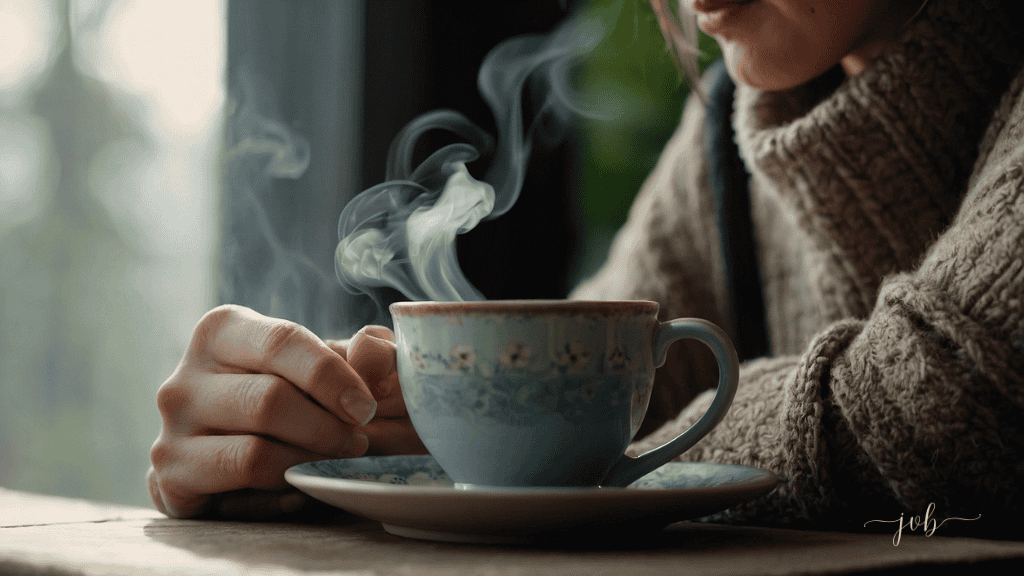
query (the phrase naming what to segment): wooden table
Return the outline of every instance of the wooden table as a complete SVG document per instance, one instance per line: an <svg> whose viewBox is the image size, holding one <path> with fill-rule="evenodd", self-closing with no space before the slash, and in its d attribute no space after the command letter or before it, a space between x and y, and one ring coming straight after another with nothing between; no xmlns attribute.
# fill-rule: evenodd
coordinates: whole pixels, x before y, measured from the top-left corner
<svg viewBox="0 0 1024 576"><path fill-rule="evenodd" d="M404 539L384 532L378 523L342 513L324 523L253 523L169 519L152 509L115 506L0 489L0 574L34 575L97 574L180 574L188 576L214 574L341 574L358 576L434 574L457 575L520 575L582 574L588 576L643 574L698 574L702 575L902 573L909 565L925 568L940 564L992 573L1020 573L1024 563L1024 542L990 540L904 533L897 547L893 545L893 534L804 531L726 526L685 522L672 525L651 543L614 548L569 548L513 547L445 544Z"/></svg>

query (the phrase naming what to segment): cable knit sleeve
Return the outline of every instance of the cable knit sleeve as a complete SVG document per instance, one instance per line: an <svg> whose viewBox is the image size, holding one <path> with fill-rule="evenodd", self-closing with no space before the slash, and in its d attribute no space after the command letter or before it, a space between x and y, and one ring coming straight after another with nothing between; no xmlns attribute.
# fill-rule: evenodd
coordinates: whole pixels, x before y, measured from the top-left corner
<svg viewBox="0 0 1024 576"><path fill-rule="evenodd" d="M959 212L950 227L938 237L917 269L885 279L872 313L865 319L837 322L819 334L800 355L750 362L742 368L740 388L730 413L715 430L683 456L683 460L729 462L773 470L784 480L770 495L715 516L719 520L844 526L861 530L868 519L895 519L902 513L921 515L934 503L934 516L972 518L981 514L984 521L959 523L968 535L999 525L997 519L1024 511L1019 485L1024 471L1024 108L1019 77L996 113ZM695 421L711 401L706 392L671 422L630 449L635 454L654 447Z"/></svg>

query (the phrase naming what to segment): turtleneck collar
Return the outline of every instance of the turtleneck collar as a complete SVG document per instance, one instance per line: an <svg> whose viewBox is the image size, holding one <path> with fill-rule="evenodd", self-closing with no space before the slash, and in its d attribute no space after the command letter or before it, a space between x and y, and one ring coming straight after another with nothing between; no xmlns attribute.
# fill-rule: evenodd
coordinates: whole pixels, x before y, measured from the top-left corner
<svg viewBox="0 0 1024 576"><path fill-rule="evenodd" d="M796 211L801 226L846 272L852 285L856 285L865 312L870 310L882 275L910 268L954 216L977 157L979 143L1003 92L1021 66L1021 41L1003 7L1008 0L933 0L907 28L898 42L878 55L861 74L847 79L838 68L808 83L788 91L766 92L741 85L737 88L735 123L738 146L758 189L777 194Z"/></svg>

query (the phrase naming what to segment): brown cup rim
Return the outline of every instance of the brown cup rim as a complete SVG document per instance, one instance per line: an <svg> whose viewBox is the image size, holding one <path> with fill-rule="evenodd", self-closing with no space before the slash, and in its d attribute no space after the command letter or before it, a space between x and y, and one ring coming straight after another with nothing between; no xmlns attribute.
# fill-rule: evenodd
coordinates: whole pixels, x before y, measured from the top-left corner
<svg viewBox="0 0 1024 576"><path fill-rule="evenodd" d="M392 316L439 316L456 314L461 316L470 315L530 313L563 314L634 315L657 315L659 306L656 302L644 300L620 300L606 301L584 300L541 300L497 300L454 302L417 301L392 303L389 308Z"/></svg>

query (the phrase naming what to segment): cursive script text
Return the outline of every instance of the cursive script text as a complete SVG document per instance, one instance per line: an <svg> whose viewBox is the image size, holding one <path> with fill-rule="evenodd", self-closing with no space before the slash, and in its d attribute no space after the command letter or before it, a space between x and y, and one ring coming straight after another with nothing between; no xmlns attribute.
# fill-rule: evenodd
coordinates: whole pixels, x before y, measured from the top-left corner
<svg viewBox="0 0 1024 576"><path fill-rule="evenodd" d="M932 536L936 530L946 522L952 520L971 521L981 519L980 513L976 518L964 518L952 517L944 519L941 522L932 517L935 507L935 503L930 503L927 508L923 518L920 516L914 516L905 521L903 512L898 519L892 520L870 520L864 524L865 527L872 522L893 523L897 523L898 527L893 538L893 546L899 546L904 528L914 531L919 528L923 528L924 535L928 537Z"/></svg>

